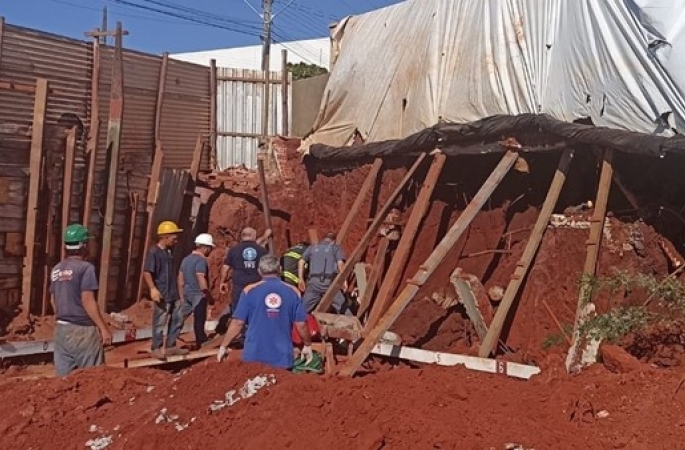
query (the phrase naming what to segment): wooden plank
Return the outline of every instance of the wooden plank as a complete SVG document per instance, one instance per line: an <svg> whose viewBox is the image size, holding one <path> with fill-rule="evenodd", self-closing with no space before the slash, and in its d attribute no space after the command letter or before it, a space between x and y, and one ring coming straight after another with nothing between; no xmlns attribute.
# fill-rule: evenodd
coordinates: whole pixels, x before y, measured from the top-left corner
<svg viewBox="0 0 685 450"><path fill-rule="evenodd" d="M155 151L146 198L146 223L145 234L143 238L144 242L138 276L137 292L136 301L142 300L144 266L145 262L145 255L151 245L153 233L154 221L154 215L159 191L159 187L164 157L164 152L162 148L161 143L157 143L156 151Z"/></svg>
<svg viewBox="0 0 685 450"><path fill-rule="evenodd" d="M399 285L415 243L417 233L429 207L433 192L446 161L446 155L439 153L434 156L433 160L414 205L406 225L402 231L401 237L375 300L368 319L365 325L366 329L372 328L387 310Z"/></svg>
<svg viewBox="0 0 685 450"><path fill-rule="evenodd" d="M111 244L113 229L113 224L120 153L122 117L123 117L124 99L122 33L121 23L117 22L113 65L112 66L112 82L111 86L107 146L109 154L108 181L105 208L105 214L103 221L102 243L100 249L100 267L99 280L98 303L102 311L106 312L109 277L111 262Z"/></svg>
<svg viewBox="0 0 685 450"><path fill-rule="evenodd" d="M70 224L72 188L75 159L76 135L76 127L73 127L69 132L66 145L63 178L62 212L62 231ZM66 250L63 244L62 247L62 258L66 258Z"/></svg>
<svg viewBox="0 0 685 450"><path fill-rule="evenodd" d="M21 257L25 256L24 238L22 234L14 232L12 233L6 233L5 238L4 251L4 255L10 257Z"/></svg>
<svg viewBox="0 0 685 450"><path fill-rule="evenodd" d="M367 288L367 280L366 263L357 263L354 268L354 272L356 280L358 291L359 297L362 297Z"/></svg>
<svg viewBox="0 0 685 450"><path fill-rule="evenodd" d="M453 285L461 303L462 304L478 335L481 341L486 337L488 328L471 285L464 275L461 268L456 268L449 280Z"/></svg>
<svg viewBox="0 0 685 450"><path fill-rule="evenodd" d="M342 288L343 284L351 274L355 264L360 261L370 242L373 236L377 234L385 219L388 213L403 190L418 168L426 157L426 153L421 153L395 189L378 212L376 216L364 235L346 262L344 268L335 278L324 295L316 309L317 312L324 312L328 311L337 292Z"/></svg>
<svg viewBox="0 0 685 450"><path fill-rule="evenodd" d="M289 134L289 84L288 80L289 76L288 65L288 52L286 49L282 49L282 81L281 85L282 89L282 135L288 138Z"/></svg>
<svg viewBox="0 0 685 450"><path fill-rule="evenodd" d="M7 204L9 199L9 195L10 183L9 179L5 178L0 178L0 204Z"/></svg>
<svg viewBox="0 0 685 450"><path fill-rule="evenodd" d="M414 277L410 280L375 326L369 331L364 340L341 371L342 375L351 376L356 373L384 334L388 331L414 297L419 290L434 272L445 257L449 253L495 190L517 160L518 154L513 151L508 151L468 205L438 245L417 271Z"/></svg>
<svg viewBox="0 0 685 450"><path fill-rule="evenodd" d="M155 117L155 130L154 128L155 144L161 140L161 124L163 107L165 95L168 70L169 57L169 53L165 52L162 57L162 61L158 83Z"/></svg>
<svg viewBox="0 0 685 450"><path fill-rule="evenodd" d="M190 177L193 182L196 182L199 172L202 155L204 144L203 134L199 133L197 138L190 167Z"/></svg>
<svg viewBox="0 0 685 450"><path fill-rule="evenodd" d="M258 155L257 159L258 165L258 170L260 182L260 187L262 210L264 215L266 228L273 230L272 218L269 203L268 189L266 181L264 158L264 155ZM273 253L275 253L273 238L271 235L268 239L268 250Z"/></svg>
<svg viewBox="0 0 685 450"><path fill-rule="evenodd" d="M39 77L36 82L36 90L34 108L32 131L30 165L29 194L27 208L25 237L26 247L26 254L23 261L22 300L23 313L28 317L30 316L34 262L38 200L40 188L41 168L43 157L43 137L47 102L48 80Z"/></svg>
<svg viewBox="0 0 685 450"><path fill-rule="evenodd" d="M495 351L504 325L508 317L509 312L523 284L537 252L564 184L574 153L572 149L567 149L562 154L555 174L535 225L527 243L521 258L518 262L486 336L479 349L479 356L486 357Z"/></svg>
<svg viewBox="0 0 685 450"><path fill-rule="evenodd" d="M589 276L595 276L602 239L613 172L613 149L606 149L604 154L597 195L591 220L589 237L586 243L586 258L582 274ZM586 340L580 334L580 327L594 314L595 306L589 297L588 286L581 286L574 324L572 344L569 350L566 361L567 370L571 373L576 372L586 364L596 362L598 342L588 346Z"/></svg>
<svg viewBox="0 0 685 450"><path fill-rule="evenodd" d="M219 81L231 81L244 82L249 83L262 84L267 82L262 76L257 77L233 76L218 76L217 79ZM276 79L269 77L268 81L269 84L280 84L284 81L280 79Z"/></svg>
<svg viewBox="0 0 685 450"><path fill-rule="evenodd" d="M337 235L336 240L337 244L342 244L346 237L353 221L358 218L361 207L365 199L372 189L376 181L383 162L381 158L376 158L374 161L368 174L347 214L345 219Z"/></svg>
<svg viewBox="0 0 685 450"><path fill-rule="evenodd" d="M212 171L216 170L218 157L217 152L217 98L218 93L217 90L217 73L216 60L211 58L210 63L210 144L211 148L210 157L210 168Z"/></svg>
<svg viewBox="0 0 685 450"><path fill-rule="evenodd" d="M433 364L450 367L454 366L461 365L470 370L509 376L528 380L533 376L542 372L539 367L510 362L471 356L437 352L402 346L396 346L382 343L375 346L371 353L377 355L390 357L428 364Z"/></svg>
<svg viewBox="0 0 685 450"><path fill-rule="evenodd" d="M99 96L100 74L100 62L101 56L99 38L93 38L93 67L91 75L91 115L88 140L86 148L87 160L87 171L85 183L85 189L82 219L83 217L83 225L88 228L90 227L95 173L97 150L99 139L100 124L99 113L100 107Z"/></svg>
<svg viewBox="0 0 685 450"><path fill-rule="evenodd" d="M0 290L4 290L20 288L21 286L21 282L20 277L2 277L4 278L0 278Z"/></svg>
<svg viewBox="0 0 685 450"><path fill-rule="evenodd" d="M390 241L386 237L382 237L376 252L367 283L367 287L363 294L361 294L356 317L361 320L368 310L371 304L371 301L375 292L379 281L384 271L385 266L385 262Z"/></svg>

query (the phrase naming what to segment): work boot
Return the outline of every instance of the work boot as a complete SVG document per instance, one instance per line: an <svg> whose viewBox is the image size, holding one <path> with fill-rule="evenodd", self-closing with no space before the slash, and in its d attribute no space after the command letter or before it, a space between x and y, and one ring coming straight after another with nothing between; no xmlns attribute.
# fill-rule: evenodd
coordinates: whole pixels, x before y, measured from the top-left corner
<svg viewBox="0 0 685 450"><path fill-rule="evenodd" d="M176 347L171 347L166 349L166 355L169 356L176 356L185 355L189 353L189 351L185 349L183 349Z"/></svg>
<svg viewBox="0 0 685 450"><path fill-rule="evenodd" d="M159 348L159 349L152 350L151 354L153 358L159 359L160 360L164 360L166 357L163 349Z"/></svg>

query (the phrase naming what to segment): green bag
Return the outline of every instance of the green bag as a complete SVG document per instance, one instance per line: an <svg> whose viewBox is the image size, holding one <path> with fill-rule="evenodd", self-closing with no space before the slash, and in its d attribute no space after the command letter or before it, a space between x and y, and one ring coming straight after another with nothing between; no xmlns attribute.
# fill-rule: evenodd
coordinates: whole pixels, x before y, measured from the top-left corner
<svg viewBox="0 0 685 450"><path fill-rule="evenodd" d="M295 361L292 370L293 373L315 373L320 374L324 372L323 361L322 355L318 352L314 351L313 354L313 358L311 362L307 365L305 358L299 356Z"/></svg>

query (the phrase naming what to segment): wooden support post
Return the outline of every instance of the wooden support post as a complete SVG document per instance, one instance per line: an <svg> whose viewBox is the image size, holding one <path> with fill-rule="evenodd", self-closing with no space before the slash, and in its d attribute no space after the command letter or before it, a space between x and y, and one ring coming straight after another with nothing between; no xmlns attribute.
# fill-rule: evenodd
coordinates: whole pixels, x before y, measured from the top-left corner
<svg viewBox="0 0 685 450"><path fill-rule="evenodd" d="M155 151L156 149L156 143L161 141L161 124L164 100L165 96L169 59L169 52L163 53L158 84L155 117L155 127L154 131L155 139Z"/></svg>
<svg viewBox="0 0 685 450"><path fill-rule="evenodd" d="M99 144L99 137L100 121L99 116L100 110L99 95L100 73L100 47L99 38L94 37L93 42L93 65L91 77L91 115L88 140L86 148L87 160L87 170L85 186L85 195L83 207L83 225L88 228L90 226L93 197L94 178L96 162L97 148Z"/></svg>
<svg viewBox="0 0 685 450"><path fill-rule="evenodd" d="M357 313L357 318L361 319L368 310L371 304L371 301L376 290L379 280L383 273L385 266L385 262L390 241L386 237L382 237L380 240L368 279L366 289L360 298L359 307Z"/></svg>
<svg viewBox="0 0 685 450"><path fill-rule="evenodd" d="M421 153L382 207L377 213L375 218L345 264L343 270L336 276L318 305L315 311L324 313L328 311L336 294L353 271L355 265L361 258L372 238L379 230L388 213L393 206L396 200L423 161L426 157L426 153Z"/></svg>
<svg viewBox="0 0 685 450"><path fill-rule="evenodd" d="M144 243L143 250L143 256L140 263L139 277L136 292L136 301L142 300L143 281L143 277L146 253L151 245L153 233L154 221L154 216L159 190L164 154L161 144L158 142L154 156L148 188L146 196L146 214L147 218L145 234L143 238Z"/></svg>
<svg viewBox="0 0 685 450"><path fill-rule="evenodd" d="M46 79L39 78L36 82L36 89L32 129L31 149L29 173L29 191L28 196L25 239L26 251L23 262L22 283L22 304L24 314L29 318L31 306L36 227L37 215L37 207L40 187L41 169L43 154L43 139L47 100L48 83Z"/></svg>
<svg viewBox="0 0 685 450"><path fill-rule="evenodd" d="M613 149L605 149L596 200L590 226L589 238L586 243L586 258L582 275L595 276L606 216L609 195L613 173ZM596 361L596 348L586 348L586 339L580 335L580 327L594 314L595 306L589 297L588 286L581 286L577 307L572 340L573 344L569 350L566 361L567 370L571 373L576 372L585 365Z"/></svg>
<svg viewBox="0 0 685 450"><path fill-rule="evenodd" d="M122 118L124 105L123 60L122 38L123 34L121 22L117 22L115 37L115 43L111 92L109 110L109 119L107 141L107 147L109 155L108 179L103 228L100 261L98 304L102 311L106 312L109 276L111 261L111 250L116 194L116 188L118 175L120 152Z"/></svg>
<svg viewBox="0 0 685 450"><path fill-rule="evenodd" d="M518 154L513 151L508 151L448 232L400 293L384 315L380 319L375 327L370 330L361 344L343 368L340 373L346 376L354 375L369 355L381 338L391 327L422 286L434 272L445 257L450 252L486 202L517 160Z"/></svg>
<svg viewBox="0 0 685 450"><path fill-rule="evenodd" d="M264 159L264 155L258 155L258 170L261 188L261 200L265 221L266 228L273 230L272 220L268 194L268 188L266 182ZM268 239L268 249L271 253L275 252L273 238L271 235Z"/></svg>
<svg viewBox="0 0 685 450"><path fill-rule="evenodd" d="M76 127L73 127L68 133L65 154L63 178L62 213L61 230L66 229L70 222L73 174L74 168L76 140ZM61 247L61 252L62 258L66 258L66 249L63 244ZM53 230L49 230L50 234Z"/></svg>
<svg viewBox="0 0 685 450"><path fill-rule="evenodd" d="M202 153L204 145L204 139L202 134L200 133L197 138L190 167L190 176L193 182L197 182L197 178L198 176L201 163Z"/></svg>
<svg viewBox="0 0 685 450"><path fill-rule="evenodd" d="M367 288L367 271L366 273L367 268L365 263L356 263L354 270L355 278L358 291L360 297L363 295Z"/></svg>
<svg viewBox="0 0 685 450"><path fill-rule="evenodd" d="M421 189L412 209L407 223L402 232L401 237L378 293L368 319L365 325L366 329L371 329L387 310L399 285L415 242L416 235L428 210L433 192L446 161L446 156L442 153L438 153L434 157Z"/></svg>
<svg viewBox="0 0 685 450"><path fill-rule="evenodd" d="M282 89L282 135L288 138L289 134L289 82L288 59L288 51L285 49L282 50L282 81L281 85Z"/></svg>
<svg viewBox="0 0 685 450"><path fill-rule="evenodd" d="M131 273L131 267L134 249L133 249L135 238L135 232L137 224L137 215L140 195L138 192L130 193L130 214L128 224L127 246L126 253L126 263L122 272L121 285L125 293L128 293L129 280ZM134 292L137 293L137 286L134 286Z"/></svg>
<svg viewBox="0 0 685 450"><path fill-rule="evenodd" d="M538 250L551 216L553 212L564 184L574 153L572 149L567 149L562 154L555 174L533 230L527 243L521 258L517 264L494 318L480 347L479 352L479 357L487 357L494 352L510 310L524 282Z"/></svg>
<svg viewBox="0 0 685 450"><path fill-rule="evenodd" d="M365 198L372 189L377 178L383 162L381 158L376 158L363 184L347 214L345 219L338 233L337 234L336 241L340 246L344 241L353 221L359 216L359 211Z"/></svg>
<svg viewBox="0 0 685 450"><path fill-rule="evenodd" d="M210 145L211 149L210 154L210 168L212 171L216 170L218 157L217 138L217 98L218 94L217 85L217 73L216 60L211 58L210 63L210 139Z"/></svg>

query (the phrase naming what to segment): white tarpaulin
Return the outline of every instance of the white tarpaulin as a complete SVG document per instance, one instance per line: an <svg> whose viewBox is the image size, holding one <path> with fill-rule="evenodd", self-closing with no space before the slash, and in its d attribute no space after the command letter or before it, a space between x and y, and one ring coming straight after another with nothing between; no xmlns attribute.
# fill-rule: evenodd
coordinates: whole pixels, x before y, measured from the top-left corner
<svg viewBox="0 0 685 450"><path fill-rule="evenodd" d="M595 125L668 136L685 129L685 0L412 0L397 5L343 20L333 32L336 59L313 131L304 144L305 149L315 142L339 147L349 144L356 130L368 142L402 138L444 120L458 123L469 122L498 114L546 113L557 119L570 122L582 118L590 118Z"/></svg>

